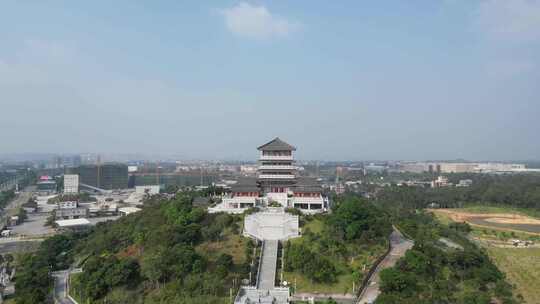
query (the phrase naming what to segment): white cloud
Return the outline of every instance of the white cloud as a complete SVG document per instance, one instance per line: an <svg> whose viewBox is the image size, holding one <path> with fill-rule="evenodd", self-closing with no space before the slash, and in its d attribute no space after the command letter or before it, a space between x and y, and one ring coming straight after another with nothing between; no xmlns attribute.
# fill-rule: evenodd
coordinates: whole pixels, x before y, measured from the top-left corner
<svg viewBox="0 0 540 304"><path fill-rule="evenodd" d="M522 42L526 42L540 40L540 0L484 0L481 3L477 12L477 22L479 27L483 34L486 34L489 38L513 40Z"/></svg>
<svg viewBox="0 0 540 304"><path fill-rule="evenodd" d="M241 2L234 6L220 11L224 18L227 29L234 34L245 37L258 39L262 39L274 37L283 37L287 36L297 29L298 25L283 18L274 15L264 6L252 5L246 2Z"/></svg>

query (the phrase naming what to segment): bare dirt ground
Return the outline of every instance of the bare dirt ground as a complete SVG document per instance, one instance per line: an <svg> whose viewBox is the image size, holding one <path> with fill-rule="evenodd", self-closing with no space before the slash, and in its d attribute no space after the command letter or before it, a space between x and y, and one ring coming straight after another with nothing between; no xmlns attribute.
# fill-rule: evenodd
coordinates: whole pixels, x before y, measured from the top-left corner
<svg viewBox="0 0 540 304"><path fill-rule="evenodd" d="M498 223L505 224L523 224L540 225L540 220L523 217L519 218L513 218L515 217L510 218L504 217L490 217L485 219L488 222Z"/></svg>
<svg viewBox="0 0 540 304"><path fill-rule="evenodd" d="M471 213L460 210L446 209L430 209L430 211L440 215L444 215L456 222L466 222L472 225L482 227L499 229L513 231L523 232L533 234L540 235L540 220L528 216L512 213Z"/></svg>

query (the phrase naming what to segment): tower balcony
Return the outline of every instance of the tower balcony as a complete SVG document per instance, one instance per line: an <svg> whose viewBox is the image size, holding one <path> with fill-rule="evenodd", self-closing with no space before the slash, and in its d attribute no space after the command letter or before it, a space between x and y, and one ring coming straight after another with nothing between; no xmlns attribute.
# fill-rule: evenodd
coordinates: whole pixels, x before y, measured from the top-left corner
<svg viewBox="0 0 540 304"><path fill-rule="evenodd" d="M292 161L294 160L292 155L262 155L261 153L259 160L262 161L270 161L277 160Z"/></svg>
<svg viewBox="0 0 540 304"><path fill-rule="evenodd" d="M297 170L297 167L292 165L261 165L257 168L260 170Z"/></svg>
<svg viewBox="0 0 540 304"><path fill-rule="evenodd" d="M259 174L259 179L278 180L291 180L296 178L297 177L293 174Z"/></svg>

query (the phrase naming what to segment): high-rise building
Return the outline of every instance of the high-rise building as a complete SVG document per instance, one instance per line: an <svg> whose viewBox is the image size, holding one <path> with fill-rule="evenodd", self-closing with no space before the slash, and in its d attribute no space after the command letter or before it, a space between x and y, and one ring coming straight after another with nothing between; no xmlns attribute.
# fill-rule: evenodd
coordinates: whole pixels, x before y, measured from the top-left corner
<svg viewBox="0 0 540 304"><path fill-rule="evenodd" d="M67 169L70 174L79 174L79 183L82 185L89 185L89 186L107 190L120 189L124 189L128 187L128 168L126 164L112 163L106 163L108 164L88 165L82 165L76 168Z"/></svg>
<svg viewBox="0 0 540 304"><path fill-rule="evenodd" d="M77 193L78 193L79 189L79 175L75 174L65 174L64 177L64 193L68 194Z"/></svg>

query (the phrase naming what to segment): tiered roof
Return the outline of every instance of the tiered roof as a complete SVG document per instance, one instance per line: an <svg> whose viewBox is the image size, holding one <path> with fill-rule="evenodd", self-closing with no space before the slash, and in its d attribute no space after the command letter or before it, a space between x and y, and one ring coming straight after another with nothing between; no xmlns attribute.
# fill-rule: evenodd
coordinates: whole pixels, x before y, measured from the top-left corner
<svg viewBox="0 0 540 304"><path fill-rule="evenodd" d="M317 180L316 178L308 177L298 177L297 182L297 183L293 189L294 192L304 193L307 192L311 192L309 193L316 192L322 192L322 188L320 184Z"/></svg>
<svg viewBox="0 0 540 304"><path fill-rule="evenodd" d="M255 178L240 178L237 183L231 186L231 192L258 192L260 191L260 187L257 183L257 179Z"/></svg>
<svg viewBox="0 0 540 304"><path fill-rule="evenodd" d="M257 149L261 151L295 151L296 149L295 147L289 144L282 140L278 137L277 137L265 144L258 147Z"/></svg>

